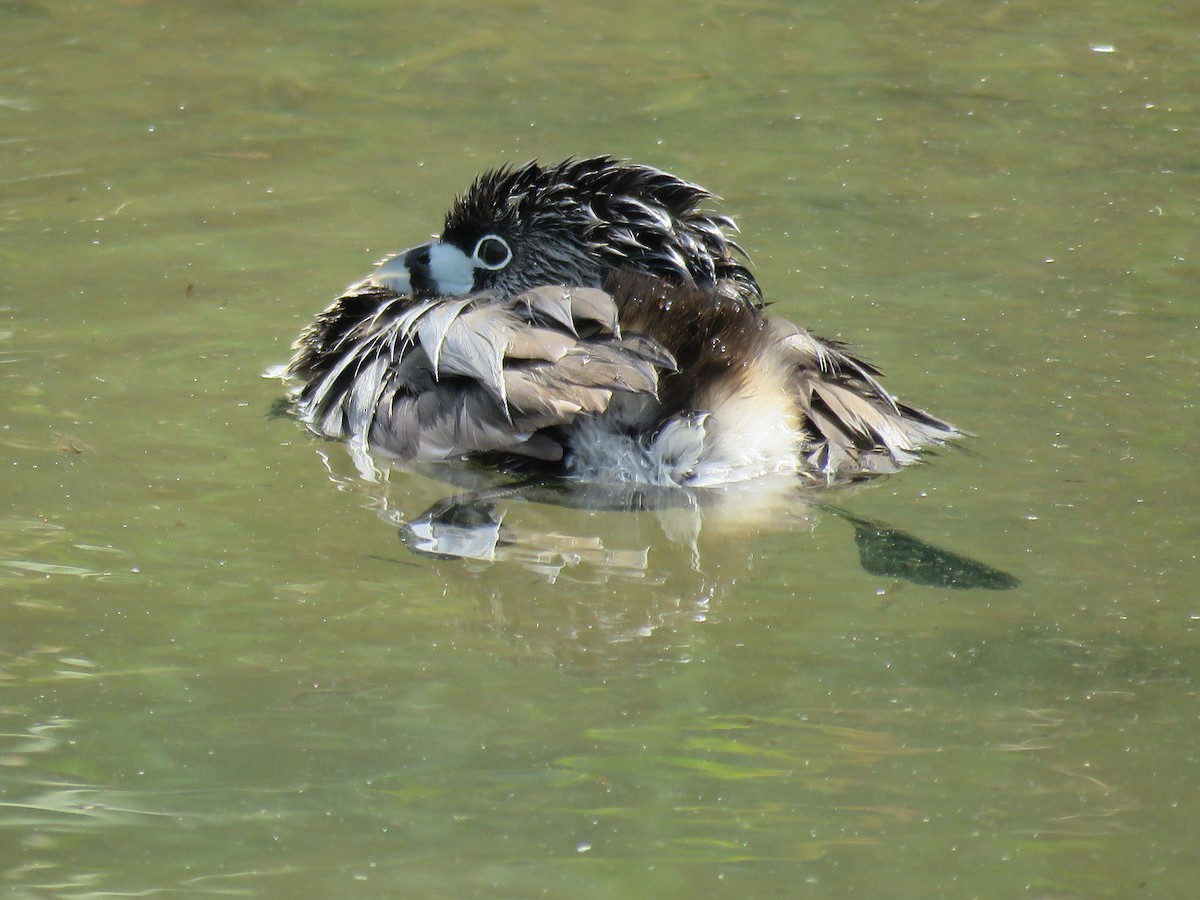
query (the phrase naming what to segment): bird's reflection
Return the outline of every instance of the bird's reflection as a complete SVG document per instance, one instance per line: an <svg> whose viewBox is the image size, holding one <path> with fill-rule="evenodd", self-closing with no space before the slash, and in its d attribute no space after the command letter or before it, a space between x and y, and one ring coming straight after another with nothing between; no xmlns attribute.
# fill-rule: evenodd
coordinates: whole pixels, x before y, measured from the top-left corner
<svg viewBox="0 0 1200 900"><path fill-rule="evenodd" d="M340 489L366 494L379 515L394 526L407 550L430 561L428 575L441 583L441 593L476 611L469 621L500 638L511 653L575 670L627 670L692 659L712 636L700 623L723 617L722 601L736 588L753 604L804 581L795 576L806 548L823 553L837 544L843 521L852 527L862 567L870 574L904 582L953 588L1004 589L1018 585L1013 576L830 504L831 497L849 503L857 490L813 491L793 476L756 480L709 490L628 486L593 486L558 480L525 480L458 463L395 469L364 454L352 454L358 472L348 472L345 454L321 454ZM813 582L828 584L825 572L814 574ZM793 539L803 534L812 539L800 545Z"/></svg>
<svg viewBox="0 0 1200 900"><path fill-rule="evenodd" d="M481 467L441 464L419 467L417 471L458 488L413 517L391 509L385 492L378 499L382 513L399 528L400 538L411 551L425 556L487 563L514 562L553 581L566 570L591 570L594 578L645 578L650 564L650 545L639 537L647 520L653 521L661 538L685 553L692 568L703 571L702 532L715 532L714 539L735 544L752 555L754 547L744 536L755 530L795 526L798 520L811 528L822 513L851 524L862 570L874 575L921 585L957 589L1008 590L1021 584L1013 575L929 542L901 529L848 511L828 502L829 493L815 492L793 476L782 475L704 489L636 484L591 484L561 479L507 479ZM393 469L362 453L354 460L361 476L378 485L387 482ZM544 521L548 510L558 510L549 523ZM612 529L613 514L623 514Z"/></svg>
<svg viewBox="0 0 1200 900"><path fill-rule="evenodd" d="M756 493L746 488L699 491L684 488L637 485L591 485L561 481L526 480L458 493L440 500L400 527L400 537L413 552L440 557L494 561L502 559L515 561L555 579L564 569L587 567L605 575L644 578L650 563L650 545L624 542L642 529L625 527L599 529L597 514L624 514L625 526L652 521L662 539L684 551L691 568L702 569L700 534L706 516L714 529L718 511L732 512L736 499L744 516L753 502L760 516L769 515L760 502L767 495L760 484ZM547 530L529 522L528 506L574 511L574 515L555 515L555 527Z"/></svg>
<svg viewBox="0 0 1200 900"><path fill-rule="evenodd" d="M765 517L772 514L765 499L780 496L779 492L763 492L763 485L735 491L727 488L718 492L681 488L614 487L557 482L523 482L445 497L400 528L401 538L414 552L448 558L494 560L502 558L515 559L550 575L568 564L589 563L618 571L643 571L647 561L647 551L608 549L596 535L573 535L506 527L496 504L503 500L554 504L581 509L654 512L667 535L688 546L696 563L700 565L698 541L704 508L727 512L733 503L742 503L738 517L746 516L746 499L754 500L753 510ZM824 504L809 507L828 512L852 524L862 568L870 574L918 584L948 588L1002 590L1016 588L1020 582L1012 575L928 542L897 528Z"/></svg>

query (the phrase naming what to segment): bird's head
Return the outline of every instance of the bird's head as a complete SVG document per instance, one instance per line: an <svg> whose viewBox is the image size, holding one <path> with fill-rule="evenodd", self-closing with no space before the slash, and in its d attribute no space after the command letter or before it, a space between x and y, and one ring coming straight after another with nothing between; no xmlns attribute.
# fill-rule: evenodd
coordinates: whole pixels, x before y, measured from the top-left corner
<svg viewBox="0 0 1200 900"><path fill-rule="evenodd" d="M737 229L732 219L702 209L714 197L706 190L657 169L602 156L547 166L534 162L483 173L451 207L439 238L386 259L369 280L401 293L428 296L490 290L506 297L543 285L600 287L608 275L625 269L660 277L672 283L693 283L757 306L762 295L752 274L738 258L742 251L726 234Z"/></svg>

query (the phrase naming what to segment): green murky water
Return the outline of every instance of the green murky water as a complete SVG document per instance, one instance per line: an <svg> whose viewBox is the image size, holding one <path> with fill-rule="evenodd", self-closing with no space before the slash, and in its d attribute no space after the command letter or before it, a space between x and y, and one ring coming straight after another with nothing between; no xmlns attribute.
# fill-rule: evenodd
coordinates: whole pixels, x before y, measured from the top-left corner
<svg viewBox="0 0 1200 900"><path fill-rule="evenodd" d="M14 2L0 5L0 893L77 897L183 892L267 896L1187 896L1197 881L1200 630L1197 428L1200 15L1190 4L1097 3L1085 9L1038 2L640 5L308 3ZM826 501L1020 577L1016 591L952 590L865 572L848 520L800 501L769 517L715 510L621 513L512 502L504 520L542 550L513 545L494 563L427 559L401 544L396 527L452 490L441 480L397 471L383 484L362 481L344 451L269 413L281 387L261 377L311 315L376 259L437 231L446 204L479 170L499 163L608 151L667 168L721 192L776 309L824 334L846 337L887 370L892 389L977 434L966 450Z"/></svg>

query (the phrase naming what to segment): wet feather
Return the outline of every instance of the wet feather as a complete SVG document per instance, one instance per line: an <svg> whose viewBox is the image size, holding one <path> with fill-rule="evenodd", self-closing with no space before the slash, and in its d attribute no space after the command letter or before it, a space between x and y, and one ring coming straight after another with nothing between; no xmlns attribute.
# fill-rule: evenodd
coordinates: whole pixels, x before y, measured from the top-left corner
<svg viewBox="0 0 1200 900"><path fill-rule="evenodd" d="M504 234L514 245L511 267L478 275L487 283L459 296L409 296L391 288L403 280L355 283L299 335L287 374L299 384L292 397L298 415L319 434L352 439L393 457L430 459L500 453L540 460L576 477L674 484L712 484L787 470L830 482L891 472L918 459L925 449L960 436L952 424L898 401L882 387L880 371L833 342L761 311L761 291L729 233L737 231L733 219L706 210L713 194L667 173L603 156L546 166L535 163L486 173L451 207L441 239L469 251L481 234Z"/></svg>

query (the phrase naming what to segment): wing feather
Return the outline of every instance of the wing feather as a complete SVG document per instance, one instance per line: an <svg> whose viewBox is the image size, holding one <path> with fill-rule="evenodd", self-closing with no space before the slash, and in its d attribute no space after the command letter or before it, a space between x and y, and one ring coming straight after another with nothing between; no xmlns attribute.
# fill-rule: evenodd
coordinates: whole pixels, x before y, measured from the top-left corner
<svg viewBox="0 0 1200 900"><path fill-rule="evenodd" d="M357 285L331 307L300 338L288 373L306 381L295 394L296 409L313 430L335 437L362 436L371 448L403 458L435 459L482 452L508 452L545 460L561 460L564 447L549 430L572 423L578 417L604 414L616 392L656 396L659 374L675 369L674 357L654 339L636 334L621 335L616 301L604 291L588 288L542 287L506 301L486 293L415 300L373 285ZM356 312L357 320L348 326L343 317Z"/></svg>

